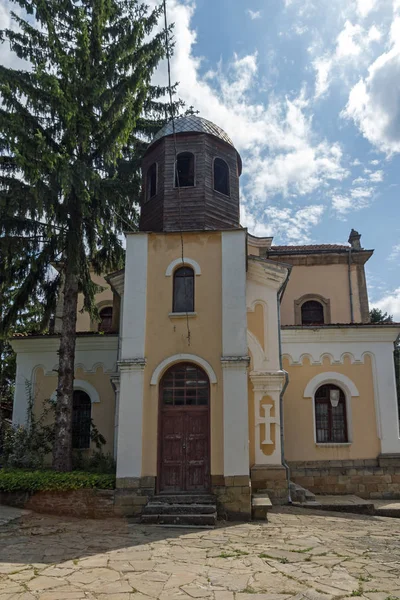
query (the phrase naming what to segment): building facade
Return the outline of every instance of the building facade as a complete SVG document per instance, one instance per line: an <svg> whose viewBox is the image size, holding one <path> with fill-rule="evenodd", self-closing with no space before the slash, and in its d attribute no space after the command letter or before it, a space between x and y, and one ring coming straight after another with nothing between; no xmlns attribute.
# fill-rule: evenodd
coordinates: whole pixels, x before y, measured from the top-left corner
<svg viewBox="0 0 400 600"><path fill-rule="evenodd" d="M400 466L399 420L392 346L400 333L399 325L370 325L364 265L374 252L362 248L359 234L352 230L348 245L274 246L271 238L256 238L239 225L239 179L242 167L240 157L226 133L205 119L189 116L177 119L175 134L168 123L151 142L143 161L143 192L140 231L126 234L126 269L94 280L104 289L97 297L101 321L94 324L86 313L78 313L74 395L74 445L82 449L90 447L84 416L90 415L107 441L106 450L114 454L117 464L117 487L136 498L129 510L137 514L150 496L163 493L212 492L217 496L220 513L229 517L248 517L251 512L251 494L266 489L274 503L288 502L290 479L318 492L400 495L400 478L396 482L396 465ZM26 421L27 381L35 397L35 410L40 411L44 398L55 398L58 337L63 308L60 301L53 335L16 337L12 343L17 355L17 375L13 420L18 425ZM370 483L365 469L376 469L387 481ZM328 470L342 468L341 480Z"/></svg>

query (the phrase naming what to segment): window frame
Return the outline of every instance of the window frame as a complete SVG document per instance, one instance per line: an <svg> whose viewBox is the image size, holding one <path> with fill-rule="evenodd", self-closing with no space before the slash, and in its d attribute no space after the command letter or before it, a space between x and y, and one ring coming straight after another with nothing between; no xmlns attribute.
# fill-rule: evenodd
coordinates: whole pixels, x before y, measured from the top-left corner
<svg viewBox="0 0 400 600"><path fill-rule="evenodd" d="M158 165L157 161L152 162L147 169L146 174L146 181L145 198L145 202L148 202L157 195L158 191ZM155 165L155 193L152 195L150 195L149 176L149 173L150 169Z"/></svg>
<svg viewBox="0 0 400 600"><path fill-rule="evenodd" d="M196 156L194 152L183 150L177 154L174 162L173 183L173 187L176 189L186 189L196 187ZM188 186L176 185L177 181L177 175L178 157L183 154L187 154L193 156L193 185Z"/></svg>
<svg viewBox="0 0 400 600"><path fill-rule="evenodd" d="M219 156L215 156L213 160L212 171L213 191L214 191L228 198L232 197L231 196L231 188L230 173L230 169L229 165L226 160ZM215 186L215 163L217 160L221 161L225 164L227 168L228 178L228 193L226 194L220 190L217 190Z"/></svg>
<svg viewBox="0 0 400 600"><path fill-rule="evenodd" d="M108 333L113 331L113 305L111 304L106 304L108 305L101 306L99 309L99 317L101 317L101 313L105 310L107 309L111 309L111 321L109 329L101 329L101 325L102 321L100 320L98 323L98 329L97 327L98 332L104 333Z"/></svg>
<svg viewBox="0 0 400 600"><path fill-rule="evenodd" d="M195 363L183 361L185 362L179 362L169 366L163 374L160 380L160 384L159 388L160 392L160 405L162 410L171 409L181 410L188 407L193 408L206 407L209 411L211 403L211 395L210 380L208 375L204 369ZM192 368L196 369L196 382L197 384L200 376L206 381L206 385L202 386L197 385L188 387L187 382L190 380L188 376L184 379L182 386L178 380L178 386L176 380L175 373L181 369L186 369L188 368ZM175 403L176 397L174 396L172 403L165 402L165 398L164 395L166 390L171 390L173 395L178 390L183 390L183 403ZM196 389L196 402L192 404L187 402L188 396L187 391ZM207 402L205 403L198 403L198 390L206 390ZM172 374L172 386L165 383Z"/></svg>
<svg viewBox="0 0 400 600"><path fill-rule="evenodd" d="M72 442L71 441L73 450L85 450L90 449L91 445L91 436L92 406L92 401L90 395L84 390L78 389L74 389L73 392L72 422L71 432ZM74 426L76 426L75 419L76 409L74 406L75 399L78 394L84 396L88 399L88 403L85 407L89 407L89 418L87 423L80 422L80 427L78 432L74 431ZM83 438L86 442L84 446L80 444L76 445L74 442L77 437L81 440ZM83 426L88 426L88 431L82 433Z"/></svg>
<svg viewBox="0 0 400 600"><path fill-rule="evenodd" d="M325 321L324 308L323 304L318 300L306 300L301 306L301 324L307 326L312 326L325 325ZM316 304L319 306L318 312L322 313L321 314L322 320L316 320L308 322L304 322L304 317L303 312L305 309L306 305L311 304L311 303Z"/></svg>
<svg viewBox="0 0 400 600"><path fill-rule="evenodd" d="M194 313L195 309L195 271L191 265L184 264L180 264L173 272L172 283L172 314L179 314L183 313L187 314ZM192 283L192 287L191 310L175 310L176 296L176 284L175 284L177 277L179 277L178 273L184 269L190 270L191 274Z"/></svg>
<svg viewBox="0 0 400 600"><path fill-rule="evenodd" d="M313 398L314 424L314 428L315 444L325 446L338 445L348 445L351 443L350 438L348 409L348 402L345 390L341 387L334 383L326 382L320 384L314 393ZM318 392L324 387L328 388L328 392L332 389L337 389L340 393L339 402L343 407L343 421L344 439L340 441L334 440L333 415L333 408L328 394L325 398L317 398ZM323 428L319 427L318 426L317 404L328 406L328 440L322 440L318 439L318 430Z"/></svg>
<svg viewBox="0 0 400 600"><path fill-rule="evenodd" d="M319 294L315 293L310 293L304 295L299 298L294 300L294 307L295 325L302 326L302 306L308 301L316 301L323 305L324 324L318 325L321 326L331 323L331 308L330 299L326 298Z"/></svg>

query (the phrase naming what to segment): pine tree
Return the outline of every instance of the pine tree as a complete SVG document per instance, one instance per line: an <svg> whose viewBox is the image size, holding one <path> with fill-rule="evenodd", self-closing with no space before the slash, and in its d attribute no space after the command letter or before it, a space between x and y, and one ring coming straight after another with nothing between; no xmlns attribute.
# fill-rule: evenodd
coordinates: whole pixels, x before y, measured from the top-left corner
<svg viewBox="0 0 400 600"><path fill-rule="evenodd" d="M4 281L17 288L10 309L6 311L2 323L3 336L14 323L20 310L34 298L42 295L45 300L45 314L49 315L62 280L63 284L63 318L60 339L56 418L56 442L53 455L53 468L63 471L71 469L71 423L78 292L83 292L85 309L96 317L94 298L96 288L90 278L90 267L100 274L121 267L124 256L120 235L123 230L134 229L137 224L137 204L140 193L140 159L149 136L163 124L168 111L162 101L167 89L151 85L151 77L164 54L164 31L154 32L160 17L161 7L151 11L137 0L13 0L28 16L11 13L18 30L1 31L2 39L20 59L28 61L26 70L17 70L0 66L0 154L1 176L0 199L2 251L18 258L17 265L2 273ZM59 275L49 279L50 265L57 262Z"/></svg>

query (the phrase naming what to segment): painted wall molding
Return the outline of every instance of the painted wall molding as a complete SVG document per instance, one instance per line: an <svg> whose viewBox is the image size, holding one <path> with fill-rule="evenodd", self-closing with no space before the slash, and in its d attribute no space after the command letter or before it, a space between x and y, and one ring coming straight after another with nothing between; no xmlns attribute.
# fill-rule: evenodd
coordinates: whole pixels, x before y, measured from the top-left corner
<svg viewBox="0 0 400 600"><path fill-rule="evenodd" d="M88 382L84 380L74 379L74 391L78 391L78 390L86 392L89 396L92 404L95 403L100 403L100 397L98 392L94 386ZM50 402L56 402L57 394L57 389L52 394L50 398Z"/></svg>
<svg viewBox="0 0 400 600"><path fill-rule="evenodd" d="M351 397L359 397L359 392L353 381L342 373L328 371L320 373L311 379L308 383L304 391L303 396L305 398L314 398L315 393L321 385L330 384L335 384L342 388Z"/></svg>
<svg viewBox="0 0 400 600"><path fill-rule="evenodd" d="M150 385L157 385L161 377L168 367L180 362L191 362L203 368L209 377L210 383L215 384L217 383L217 378L215 373L213 369L209 363L204 359L196 355L190 354L186 354L182 353L171 356L163 360L156 368L153 373L150 381Z"/></svg>
<svg viewBox="0 0 400 600"><path fill-rule="evenodd" d="M192 267L195 273L196 276L201 275L201 270L200 266L195 260L185 257L184 257L182 262L182 258L178 258L172 261L168 266L165 273L166 276L172 276L173 273L175 269L178 265L188 265Z"/></svg>

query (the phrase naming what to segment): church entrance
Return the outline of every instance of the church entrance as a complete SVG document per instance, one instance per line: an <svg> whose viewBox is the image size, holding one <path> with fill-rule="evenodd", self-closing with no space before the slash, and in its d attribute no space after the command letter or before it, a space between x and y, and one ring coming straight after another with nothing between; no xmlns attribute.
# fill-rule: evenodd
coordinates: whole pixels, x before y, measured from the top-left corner
<svg viewBox="0 0 400 600"><path fill-rule="evenodd" d="M158 484L159 492L191 492L208 491L210 484L210 421L209 417L210 389L208 376L202 369L191 363L180 363L170 368L164 375L161 381L160 389L158 457Z"/></svg>

